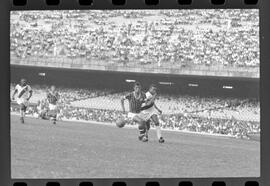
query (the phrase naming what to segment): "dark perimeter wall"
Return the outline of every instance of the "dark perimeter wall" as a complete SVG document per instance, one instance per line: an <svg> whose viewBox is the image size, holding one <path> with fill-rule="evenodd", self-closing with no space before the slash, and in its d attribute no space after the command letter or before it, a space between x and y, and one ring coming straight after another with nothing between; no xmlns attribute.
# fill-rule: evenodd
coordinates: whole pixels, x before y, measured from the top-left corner
<svg viewBox="0 0 270 186"><path fill-rule="evenodd" d="M65 87L84 88L111 89L117 92L126 91L132 88L133 83L126 81L135 80L140 82L146 90L148 86L153 83L157 84L161 93L168 94L185 94L203 96L233 97L254 98L259 99L259 78L242 78L220 77L192 76L149 74L141 73L143 74L136 73L110 72L87 70L77 70L53 68L21 66L17 65L11 65L10 69L11 73L11 83L17 83L22 77L27 79L30 84L40 84L53 85ZM233 89L224 89L222 86L233 87Z"/></svg>

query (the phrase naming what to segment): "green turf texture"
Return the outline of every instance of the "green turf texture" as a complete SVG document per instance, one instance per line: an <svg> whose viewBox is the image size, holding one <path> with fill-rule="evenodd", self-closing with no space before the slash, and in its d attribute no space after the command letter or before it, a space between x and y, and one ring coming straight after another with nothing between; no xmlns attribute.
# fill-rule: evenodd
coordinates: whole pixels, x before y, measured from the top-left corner
<svg viewBox="0 0 270 186"><path fill-rule="evenodd" d="M115 126L111 126L91 123L67 122L60 121L55 126L48 121L30 118L25 118L25 124L20 124L18 116L11 116L11 172L12 178L119 178L153 178L162 177L166 178L179 177L183 178L194 177L260 177L260 143L257 141L237 139L224 137L208 136L196 134L190 134L177 132L163 131L164 137L166 141L164 144L159 144L156 138L155 130L151 129L149 136L149 142L145 143L138 141L138 130L125 127L120 129Z"/></svg>

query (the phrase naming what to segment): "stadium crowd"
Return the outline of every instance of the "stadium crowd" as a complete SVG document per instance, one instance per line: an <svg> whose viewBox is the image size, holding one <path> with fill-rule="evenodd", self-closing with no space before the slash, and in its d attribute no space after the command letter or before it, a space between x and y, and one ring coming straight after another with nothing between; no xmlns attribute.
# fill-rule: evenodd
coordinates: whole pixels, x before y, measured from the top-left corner
<svg viewBox="0 0 270 186"><path fill-rule="evenodd" d="M158 100L157 99L157 104L162 106L164 108L168 109L168 113L172 113L176 114L180 112L181 113L192 113L205 118L211 118L230 119L234 118L239 120L254 121L260 121L260 104L258 100L254 99L240 99L230 98L200 97L194 96L182 95L180 96L160 96Z"/></svg>
<svg viewBox="0 0 270 186"><path fill-rule="evenodd" d="M236 137L241 138L247 138L249 133L256 133L260 132L260 123L258 122L235 120L237 119L230 119L208 118L201 117L194 115L173 114L169 115L160 115L160 122L163 129L167 129L176 130L196 132L203 133L218 134L222 134ZM114 123L119 117L123 117L128 121L128 125L133 125L136 124L127 119L127 115L122 113L121 111L109 110L96 109L88 108L78 108L67 105L59 108L58 120L64 120L87 121L106 122L110 123ZM27 111L27 114L38 118L39 116L37 107L31 105ZM11 112L19 112L19 107L11 107ZM151 127L154 127L153 122Z"/></svg>
<svg viewBox="0 0 270 186"><path fill-rule="evenodd" d="M260 132L260 110L259 101L254 100L250 100L214 98L202 98L191 96L168 96L160 95L157 101L157 105L163 110L163 114L159 116L162 127L167 129L215 134L223 134L242 138L246 138L249 133L256 133ZM88 90L84 89L78 90L63 88L57 88L60 96L58 116L58 120L94 121L114 123L119 117L123 117L128 120L127 115L122 113L120 109L116 109L112 107L108 107L108 104L95 107L95 104L89 104L88 107L81 107L72 105L72 103L80 100L102 98L97 100L98 104L102 104L101 99L102 100L107 99L111 100L111 105L120 105L120 98L126 93L112 93L108 90ZM31 104L27 112L27 114L37 118L41 117L47 119L42 114L48 112L48 104L45 100L45 95L39 94L46 91L49 88L45 86L33 86L34 95L39 98L35 104ZM255 119L251 117L245 117L244 112L250 111L255 113L254 114ZM11 112L19 112L18 106L15 104L11 104ZM227 106L231 106L227 109L230 111L230 117L226 117L224 114ZM209 115L208 111L212 109L220 115ZM239 118L231 112L239 113ZM15 85L11 84L11 90ZM130 126L135 123L129 122Z"/></svg>
<svg viewBox="0 0 270 186"><path fill-rule="evenodd" d="M124 10L110 11L88 11L84 10L64 11L29 11L19 12L13 11L11 14L10 48L11 54L22 59L37 56L39 59L54 56L58 58L62 57L74 59L84 59L87 63L92 64L103 65L109 62L115 65L126 65L130 66L143 65L151 65L158 68L159 67L168 68L177 66L182 67L192 66L251 67L259 67L259 31L258 10L232 10L218 9L216 10L168 10L164 11L138 10L128 11Z"/></svg>
<svg viewBox="0 0 270 186"><path fill-rule="evenodd" d="M238 120L251 121L260 121L260 104L258 100L254 99L242 99L226 98L208 97L204 97L185 95L164 95L162 94L157 97L156 103L163 111L164 115L165 114L192 113L205 118L211 118L230 119L234 118ZM75 107L83 107L88 108L116 110L122 110L121 105L117 104L121 98L129 93L122 92L120 93L116 93L108 94L105 96L101 96L90 99L72 102L71 105ZM128 105L125 106L128 108Z"/></svg>
<svg viewBox="0 0 270 186"><path fill-rule="evenodd" d="M89 89L75 88L77 89L71 88L61 87L57 87L57 91L61 96L60 95L60 100L57 102L61 105L71 104L71 102L88 99L88 98L92 98L106 95L112 92L110 91L112 90L105 90ZM50 87L46 85L41 85L43 86L37 85L31 86L31 87L35 95L34 97L34 101L36 104L39 100L39 102L44 102L46 98L46 94L48 91ZM11 82L10 87L11 92L14 91L15 87L15 84Z"/></svg>

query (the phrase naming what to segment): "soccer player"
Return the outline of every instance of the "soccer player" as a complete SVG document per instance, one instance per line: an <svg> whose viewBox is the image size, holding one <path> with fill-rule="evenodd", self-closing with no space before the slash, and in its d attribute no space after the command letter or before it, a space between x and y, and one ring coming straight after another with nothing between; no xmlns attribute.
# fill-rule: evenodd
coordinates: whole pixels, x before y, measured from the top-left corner
<svg viewBox="0 0 270 186"><path fill-rule="evenodd" d="M152 100L152 102L148 105L143 104L141 110L143 111L141 111L145 116L151 118L149 119L148 119L146 124L147 128L146 136L148 133L149 128L150 130L150 123L152 120L156 127L157 136L159 143L164 143L165 141L161 134L161 130L159 121L158 116L158 114L162 114L162 111L156 106L155 101L157 94L157 89L156 85L152 84L152 86L151 84L147 93L146 91L146 103L148 100Z"/></svg>
<svg viewBox="0 0 270 186"><path fill-rule="evenodd" d="M55 86L51 86L51 87L47 94L47 100L49 104L49 107L48 116L52 118L53 124L56 124L57 112L58 112L57 109L57 103L60 97L58 93L55 89L56 89Z"/></svg>
<svg viewBox="0 0 270 186"><path fill-rule="evenodd" d="M41 100L41 101L39 100L37 104L37 107L38 117L42 119L46 119L47 118L47 114L48 110L46 107L46 100Z"/></svg>
<svg viewBox="0 0 270 186"><path fill-rule="evenodd" d="M29 106L29 101L32 96L32 92L33 92L30 86L27 84L26 79L21 79L19 84L16 85L15 90L13 93L12 98L12 100L15 100L15 96L17 93L17 97L16 100L20 107L20 119L21 123L24 123L25 114L28 104Z"/></svg>
<svg viewBox="0 0 270 186"><path fill-rule="evenodd" d="M145 99L145 95L141 90L141 84L138 82L137 81L134 85L133 89L135 89L132 92L125 96L121 99L121 104L123 112L125 113L125 108L124 101L127 100L128 100L129 104L129 108L128 117L138 124L139 134L139 140L140 140L147 143L148 139L146 135L146 121L143 116L143 115L140 114L141 108L142 105Z"/></svg>

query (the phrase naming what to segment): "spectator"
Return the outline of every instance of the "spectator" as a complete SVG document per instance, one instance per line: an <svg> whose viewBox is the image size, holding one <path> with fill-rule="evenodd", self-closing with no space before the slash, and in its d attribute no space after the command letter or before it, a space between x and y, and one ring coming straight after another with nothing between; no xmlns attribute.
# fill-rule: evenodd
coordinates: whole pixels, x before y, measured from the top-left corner
<svg viewBox="0 0 270 186"><path fill-rule="evenodd" d="M163 128L175 130L190 131L195 132L215 134L222 134L246 139L249 133L256 133L260 132L260 120L259 116L260 110L259 102L256 100L244 99L246 100L223 98L203 98L191 96L186 96L160 95L156 103L160 107L162 108L164 114L159 117ZM88 121L107 122L112 123L116 121L119 117L124 116L127 120L127 116L119 109L116 109L108 106L107 102L103 105L102 100L106 100L106 99L115 105L119 105L121 96L122 97L127 93L119 93L113 94L106 90L89 90L81 89L81 90L62 88L58 88L61 99L59 105L59 109L58 120L67 120ZM42 100L36 104L32 104L27 110L27 114L36 117L47 118L45 117L41 117L41 113L46 113L47 107L46 101ZM100 106L95 108L95 104L91 104L86 107L75 106L71 103L85 99L96 100ZM39 92L46 92L48 86L32 86L34 93L39 94ZM11 112L15 112L19 113L19 107L16 107L16 104L11 104ZM133 125L136 123L129 122L128 125ZM250 114L254 112L254 116Z"/></svg>
<svg viewBox="0 0 270 186"><path fill-rule="evenodd" d="M11 41L11 56L16 56L23 59L37 57L45 58L52 57L77 59L78 63L86 62L90 65L103 65L112 59L114 65L136 66L138 61L146 67L167 68L174 65L174 68L188 66L194 68L202 66L233 68L237 67L250 68L259 67L259 29L258 10L218 10L180 10L152 11L136 10L128 11L124 10L110 11L87 11L83 10L65 11L48 11L38 12L32 11L22 12L19 14L12 12L11 17L11 31L10 35Z"/></svg>

